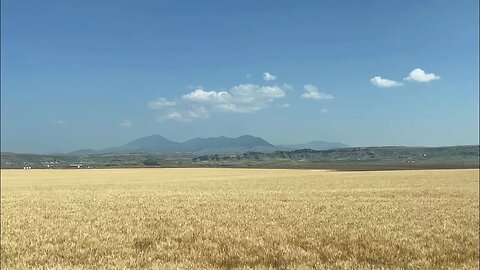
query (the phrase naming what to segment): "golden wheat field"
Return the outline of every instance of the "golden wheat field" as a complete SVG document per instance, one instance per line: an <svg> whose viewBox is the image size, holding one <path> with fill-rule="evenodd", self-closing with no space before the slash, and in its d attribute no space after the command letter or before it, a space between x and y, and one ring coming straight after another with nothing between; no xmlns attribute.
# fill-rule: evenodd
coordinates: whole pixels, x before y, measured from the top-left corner
<svg viewBox="0 0 480 270"><path fill-rule="evenodd" d="M310 170L233 169L96 169L92 170L2 170L1 215L1 269L300 269L479 269L479 170L400 171L380 172L341 172Z"/></svg>

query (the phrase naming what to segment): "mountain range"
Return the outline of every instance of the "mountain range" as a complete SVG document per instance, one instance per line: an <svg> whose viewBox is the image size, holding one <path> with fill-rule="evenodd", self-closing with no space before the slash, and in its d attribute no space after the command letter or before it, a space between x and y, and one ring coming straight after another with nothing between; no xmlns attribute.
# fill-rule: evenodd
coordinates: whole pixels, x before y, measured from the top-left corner
<svg viewBox="0 0 480 270"><path fill-rule="evenodd" d="M231 138L223 136L204 138L195 138L182 142L176 142L165 138L159 135L153 135L151 136L143 137L129 142L121 146L107 148L98 150L88 149L83 149L75 151L69 154L87 155L90 154L113 153L235 153L249 151L269 152L283 150L305 149L320 150L325 150L349 147L348 145L340 143L336 143L321 141L314 141L302 144L282 145L274 145L259 137L249 135L245 135L235 138Z"/></svg>

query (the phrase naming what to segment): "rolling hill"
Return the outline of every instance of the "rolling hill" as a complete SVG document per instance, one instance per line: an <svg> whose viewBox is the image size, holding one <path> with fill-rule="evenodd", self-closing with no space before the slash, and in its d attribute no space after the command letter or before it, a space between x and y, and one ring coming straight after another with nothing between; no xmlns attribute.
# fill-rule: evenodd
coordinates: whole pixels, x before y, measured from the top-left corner
<svg viewBox="0 0 480 270"><path fill-rule="evenodd" d="M479 145L473 145L469 146L431 147L401 147L397 146L379 147L366 147L344 148L328 150L319 150L304 149L288 151L258 152L251 151L232 153L199 154L191 153L100 153L84 155L74 154L37 155L33 154L1 153L1 169L20 168L27 166L34 168L68 168L70 164L79 164L86 168L128 167L242 167L265 168L304 168L350 170L418 169L465 168L479 168ZM201 149L220 146L216 142L212 145L210 140L201 140L205 145L194 143ZM149 142L156 139L151 138L132 144L137 146L146 146L142 142ZM240 146L245 146L244 141Z"/></svg>
<svg viewBox="0 0 480 270"><path fill-rule="evenodd" d="M301 144L282 145L283 147L294 150L299 149L303 149L322 150L326 150L342 148L347 148L351 146L342 143L336 142L330 142L319 140L316 141L312 141L307 143Z"/></svg>

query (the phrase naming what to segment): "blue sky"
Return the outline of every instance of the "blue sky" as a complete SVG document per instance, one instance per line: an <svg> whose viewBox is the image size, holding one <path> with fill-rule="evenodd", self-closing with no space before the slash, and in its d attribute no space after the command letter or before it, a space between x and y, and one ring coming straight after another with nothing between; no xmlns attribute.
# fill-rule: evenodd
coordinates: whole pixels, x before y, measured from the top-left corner
<svg viewBox="0 0 480 270"><path fill-rule="evenodd" d="M1 133L2 151L31 152L69 151L81 148L100 148L117 145L142 136L160 134L172 140L181 141L195 137L256 135L276 144L299 143L318 139L341 142L355 146L392 145L423 145L427 146L477 144L479 139L478 1L155 1L53 1L3 0L2 5L1 62L2 82Z"/></svg>

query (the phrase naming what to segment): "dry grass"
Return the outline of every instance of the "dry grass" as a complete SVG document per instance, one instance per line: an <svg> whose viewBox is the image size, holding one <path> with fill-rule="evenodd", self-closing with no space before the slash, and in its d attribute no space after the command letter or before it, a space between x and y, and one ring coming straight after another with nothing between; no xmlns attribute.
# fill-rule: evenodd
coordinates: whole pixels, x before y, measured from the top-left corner
<svg viewBox="0 0 480 270"><path fill-rule="evenodd" d="M479 191L478 170L408 171L382 172L337 172L297 170L194 169L114 169L106 170L2 170L1 253L2 269L131 269L142 268L165 269L436 269L479 269Z"/></svg>

